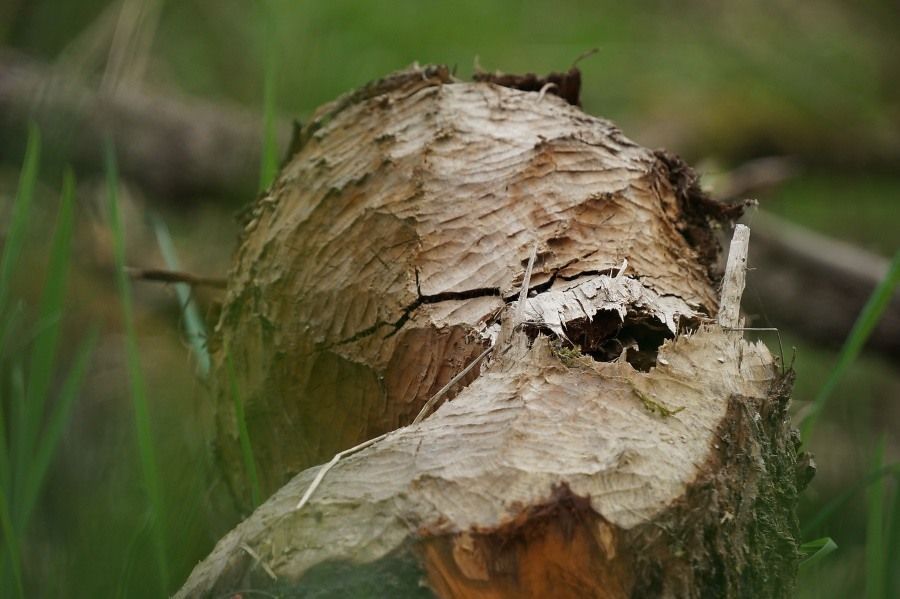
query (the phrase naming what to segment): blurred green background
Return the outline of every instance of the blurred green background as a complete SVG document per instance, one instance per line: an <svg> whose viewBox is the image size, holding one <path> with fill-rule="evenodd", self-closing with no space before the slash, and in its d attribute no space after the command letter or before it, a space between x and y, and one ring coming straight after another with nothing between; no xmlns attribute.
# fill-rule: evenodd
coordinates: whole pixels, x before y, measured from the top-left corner
<svg viewBox="0 0 900 599"><path fill-rule="evenodd" d="M801 168L799 176L759 196L762 208L889 258L900 246L900 3L884 1L757 2L461 1L450 3L403 0L389 2L242 0L4 0L0 5L0 45L63 67L93 83L110 74L116 56L125 56L120 76L132 87L241 106L263 119L266 89L277 116L305 120L315 107L367 81L416 61L455 65L458 77L470 77L476 60L486 70L541 73L566 70L584 50L599 49L582 63L584 110L614 120L629 137L648 147L668 147L711 176L763 156L791 156ZM67 287L59 368L73 363L76 345L94 325L101 331L82 390L73 407L22 548L25 596L157 596L174 590L237 517L209 469L210 401L181 327L183 318L174 290L153 283L134 283L135 325L165 512L163 523L148 508L123 348L127 338L112 270L113 241L106 218L103 173L78 169L72 270ZM839 385L813 441L820 472L803 497L802 523L881 463L895 463L900 453L900 357L864 353ZM854 495L808 537L832 536L840 549L801 572L797 593L802 597L899 597L900 519L896 478L884 478L880 504L870 487ZM158 197L124 181L120 196L128 266L164 267L148 212L167 222L185 271L224 277L239 229L234 214L254 196L178 198ZM31 316L41 290L60 187L60 166L71 158L57 148L44 146L33 217L14 280L16 293ZM790 330L790 323L774 323L782 329L787 347L796 346L796 404L801 407L814 397L835 364L838 346L814 346ZM24 153L23 139L0 139L0 214L6 232ZM168 581L160 581L153 529L164 529ZM210 326L214 323L218 294L206 290L197 297ZM4 584L10 585L8 553L4 553Z"/></svg>

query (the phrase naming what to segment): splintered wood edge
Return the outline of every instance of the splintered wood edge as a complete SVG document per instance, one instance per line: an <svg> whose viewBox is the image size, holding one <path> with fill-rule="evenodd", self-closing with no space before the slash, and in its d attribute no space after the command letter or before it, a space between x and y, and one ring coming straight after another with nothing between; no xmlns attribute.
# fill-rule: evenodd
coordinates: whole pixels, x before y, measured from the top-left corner
<svg viewBox="0 0 900 599"><path fill-rule="evenodd" d="M729 251L722 287L719 312L717 320L719 325L725 328L741 328L740 306L742 296L745 286L750 230L746 225L736 224Z"/></svg>

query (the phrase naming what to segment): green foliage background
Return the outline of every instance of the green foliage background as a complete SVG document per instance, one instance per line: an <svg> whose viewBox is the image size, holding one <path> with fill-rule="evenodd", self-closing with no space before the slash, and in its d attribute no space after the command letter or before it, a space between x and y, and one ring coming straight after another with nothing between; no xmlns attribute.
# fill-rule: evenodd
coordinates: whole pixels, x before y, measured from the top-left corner
<svg viewBox="0 0 900 599"><path fill-rule="evenodd" d="M629 137L648 147L666 146L712 174L761 155L792 155L803 165L803 174L760 200L765 209L890 257L900 245L900 4L883 1L762 2L529 0L433 2L402 0L382 3L344 0L194 0L189 2L134 0L6 0L0 7L0 44L52 61L84 57L91 42L104 43L96 25L123 6L158 9L143 85L245 106L260 113L260 128L275 115L304 118L317 106L354 87L414 61L454 64L460 77L471 74L476 58L484 69L514 72L564 70L584 51L596 47L599 52L582 62L584 110L616 121ZM120 196L123 242L109 235L108 198L95 174L79 172L72 268L66 288L58 365L43 374L56 392L83 355L76 349L97 322L100 337L32 520L22 538L23 583L26 596L155 596L174 589L237 516L221 500L224 491L208 473L209 402L179 328L182 313L175 294L148 284L129 286L96 266L91 257L123 251L118 265L164 266L143 213L150 208L168 224L186 270L224 275L237 230L231 215L240 207L219 198L199 198L189 207L132 192ZM900 381L897 361L863 353L838 385L813 440L820 470L801 507L804 521L879 465L897 463ZM803 597L900 596L900 513L895 470L849 498L834 514L808 532L810 539L830 535L840 548L802 571L798 593ZM55 263L44 241L53 229L62 183L55 166L68 162L55 148L45 148L28 237L11 283L25 320L39 327L42 282ZM812 347L790 332L790 323L768 323L762 313L759 324L780 326L797 352L796 404L801 407L815 397L837 359L837 347ZM12 205L21 172L25 146L0 139L0 215L4 242L10 240ZM102 55L82 62L85 77L101 75ZM17 593L6 552L2 592ZM133 294L133 308L122 309L122 298ZM271 170L262 167L261 182L271 180Z"/></svg>

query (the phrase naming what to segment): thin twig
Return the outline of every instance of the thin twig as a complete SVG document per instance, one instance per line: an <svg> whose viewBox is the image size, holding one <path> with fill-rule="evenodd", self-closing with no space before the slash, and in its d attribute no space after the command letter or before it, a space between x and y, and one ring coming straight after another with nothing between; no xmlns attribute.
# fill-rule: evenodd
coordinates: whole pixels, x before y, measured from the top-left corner
<svg viewBox="0 0 900 599"><path fill-rule="evenodd" d="M411 424L416 425L429 415L436 403L457 383L494 349L490 346L478 356L427 401L422 408Z"/></svg>
<svg viewBox="0 0 900 599"><path fill-rule="evenodd" d="M203 286L221 289L227 288L227 279L223 278L209 277L199 276L188 273L163 269L143 269L130 267L126 267L126 272L132 279L165 283L184 283L194 286Z"/></svg>
<svg viewBox="0 0 900 599"><path fill-rule="evenodd" d="M583 52L574 60L570 68L575 68L578 64L578 63L587 58L590 57L599 52L599 48L595 47L595 48L590 49Z"/></svg>
<svg viewBox="0 0 900 599"><path fill-rule="evenodd" d="M326 473L341 459L346 456L366 448L388 436L389 433L385 433L374 438L368 440L356 446L338 453L333 457L331 461L321 467L310 485L296 506L295 511L300 509L304 506L321 483Z"/></svg>

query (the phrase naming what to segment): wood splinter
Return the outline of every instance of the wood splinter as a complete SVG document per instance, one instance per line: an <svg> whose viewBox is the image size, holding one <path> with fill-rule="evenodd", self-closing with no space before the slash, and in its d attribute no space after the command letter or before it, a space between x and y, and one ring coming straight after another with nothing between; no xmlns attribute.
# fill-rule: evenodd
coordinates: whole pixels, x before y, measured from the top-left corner
<svg viewBox="0 0 900 599"><path fill-rule="evenodd" d="M729 329L743 328L743 319L740 314L740 306L746 280L747 258L749 246L750 229L746 225L736 224L729 251L725 272L722 283L721 297L717 322L721 327Z"/></svg>

